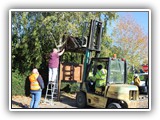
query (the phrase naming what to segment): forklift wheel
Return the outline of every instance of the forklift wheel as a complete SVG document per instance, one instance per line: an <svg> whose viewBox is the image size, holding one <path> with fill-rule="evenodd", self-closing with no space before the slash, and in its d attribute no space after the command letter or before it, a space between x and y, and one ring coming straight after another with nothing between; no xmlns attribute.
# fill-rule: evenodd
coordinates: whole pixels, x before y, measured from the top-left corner
<svg viewBox="0 0 160 120"><path fill-rule="evenodd" d="M85 93L81 92L78 92L76 98L76 103L78 108L82 108L86 107L86 97Z"/></svg>
<svg viewBox="0 0 160 120"><path fill-rule="evenodd" d="M122 108L120 104L118 103L110 103L107 108L112 109Z"/></svg>

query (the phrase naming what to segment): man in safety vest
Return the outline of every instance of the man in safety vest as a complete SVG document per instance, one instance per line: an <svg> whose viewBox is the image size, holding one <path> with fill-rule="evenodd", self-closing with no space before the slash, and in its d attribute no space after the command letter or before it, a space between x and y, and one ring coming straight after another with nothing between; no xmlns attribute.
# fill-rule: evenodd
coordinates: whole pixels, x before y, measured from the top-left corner
<svg viewBox="0 0 160 120"><path fill-rule="evenodd" d="M102 68L102 65L98 65L97 68L97 70L96 75L95 75L93 80L95 81L95 90L98 88L103 88L106 84L106 82L107 70Z"/></svg>
<svg viewBox="0 0 160 120"><path fill-rule="evenodd" d="M105 86L106 82L106 80L107 70L102 68L102 65L98 65L97 68L97 72L95 76L96 82L95 86L98 87Z"/></svg>
<svg viewBox="0 0 160 120"><path fill-rule="evenodd" d="M134 85L138 86L139 87L140 86L140 82L141 82L139 77L138 74L135 74L134 77Z"/></svg>
<svg viewBox="0 0 160 120"><path fill-rule="evenodd" d="M39 74L38 70L35 68L32 70L32 74L29 76L30 84L30 91L32 98L30 104L30 108L38 108L39 103L41 98L42 90L43 88L44 90L44 83L42 78Z"/></svg>

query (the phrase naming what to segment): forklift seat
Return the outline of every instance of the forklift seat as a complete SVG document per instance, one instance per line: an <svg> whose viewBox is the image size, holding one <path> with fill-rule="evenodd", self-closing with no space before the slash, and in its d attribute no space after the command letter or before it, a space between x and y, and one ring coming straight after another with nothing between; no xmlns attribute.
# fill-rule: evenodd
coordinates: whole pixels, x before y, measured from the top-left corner
<svg viewBox="0 0 160 120"><path fill-rule="evenodd" d="M103 95L104 93L104 87L95 87L95 92L96 94L100 94Z"/></svg>

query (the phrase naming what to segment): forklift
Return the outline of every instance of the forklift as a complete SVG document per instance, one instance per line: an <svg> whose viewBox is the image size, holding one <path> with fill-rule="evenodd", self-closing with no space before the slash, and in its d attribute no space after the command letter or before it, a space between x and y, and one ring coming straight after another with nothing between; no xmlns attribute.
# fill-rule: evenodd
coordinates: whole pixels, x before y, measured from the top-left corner
<svg viewBox="0 0 160 120"><path fill-rule="evenodd" d="M127 60L126 60L122 58L119 59L114 56L115 57L106 57L100 58L101 44L101 39L103 30L102 26L102 22L94 20L91 20L89 29L88 33L85 25L81 38L67 37L67 41L65 41L65 46L66 51L79 52L83 52L84 56L81 63L83 67L82 73L82 80L80 84L80 88L76 96L76 104L78 108L84 108L88 106L90 106L96 108L107 108L112 109L123 108L138 108L139 98L139 94L138 87L134 85L131 85L127 84ZM107 70L106 81L105 85L101 88L96 88L95 86L95 82L90 79L89 73L93 73L93 75L95 75L97 71L97 65L99 65L100 63L103 67L103 68ZM64 68L60 69L61 79L65 78L64 75ZM86 37L84 37L85 32L90 34ZM75 73L79 73L79 71L75 71ZM61 68L63 67L62 65ZM73 76L71 77L74 78ZM73 71L72 74L73 75Z"/></svg>
<svg viewBox="0 0 160 120"><path fill-rule="evenodd" d="M108 57L104 58L91 58L91 62L88 66L88 69L86 73L86 77L85 77L83 82L81 83L81 87L79 92L78 92L76 97L76 101L78 108L85 108L87 105L90 106L97 108L110 108L114 109L119 108L137 108L138 106L139 94L138 87L134 85L131 85L127 84L127 64L126 60ZM89 72L95 71L96 67L94 67L98 64L102 64L107 71L106 79L106 83L104 87L105 88L95 88L94 83L89 77Z"/></svg>

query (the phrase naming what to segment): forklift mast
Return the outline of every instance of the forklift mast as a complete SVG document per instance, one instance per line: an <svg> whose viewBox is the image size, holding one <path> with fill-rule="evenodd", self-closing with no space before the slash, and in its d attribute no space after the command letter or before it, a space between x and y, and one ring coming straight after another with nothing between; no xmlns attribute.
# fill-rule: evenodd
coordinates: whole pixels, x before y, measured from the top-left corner
<svg viewBox="0 0 160 120"><path fill-rule="evenodd" d="M84 78L86 78L86 74L87 72L88 66L90 63L92 52L95 52L95 58L98 58L100 54L101 48L100 44L101 45L102 29L102 22L97 21L95 20L91 20L89 32L88 42L87 43L87 47L85 53L84 67L83 72L83 83L86 79ZM83 32L85 32L84 30Z"/></svg>
<svg viewBox="0 0 160 120"><path fill-rule="evenodd" d="M58 75L59 83L58 92L60 93L60 90L61 82L77 82L81 83L85 82L87 76L86 75L89 68L89 65L91 61L91 58L99 58L100 53L101 49L102 28L102 22L96 21L97 20L92 20L89 22L85 22L84 25L81 37L75 37L70 35L64 34L63 38L62 39L63 44L61 45L60 45L59 49L61 50L65 48L65 52L70 52L70 56L67 56L67 58L70 57L72 58L74 52L77 56L80 55L81 55L81 61L79 64L76 60L76 62L72 62L72 60L68 61L65 60L66 58L62 56L60 60L59 71L59 77ZM80 89L81 87L82 83L81 85L80 83ZM60 94L59 97L58 97L60 100ZM80 60L80 57L79 58Z"/></svg>
<svg viewBox="0 0 160 120"><path fill-rule="evenodd" d="M97 21L95 20L91 20L91 22L85 22L84 25L81 37L76 37L65 34L64 34L62 42L65 43L60 46L60 49L64 49L65 47L65 52L69 52L71 53L69 57L73 58L72 54L73 55L72 53L76 53L77 57L79 55L81 55L81 63L76 62L72 62L72 60L66 62L65 58L64 60L63 59L63 55L60 61L59 72L60 73L59 77L59 81L64 81L71 82L75 81L76 82L84 82L86 77L86 73L88 69L89 63L90 65L91 58L95 57L98 58L100 54L101 48L102 27L102 22Z"/></svg>

